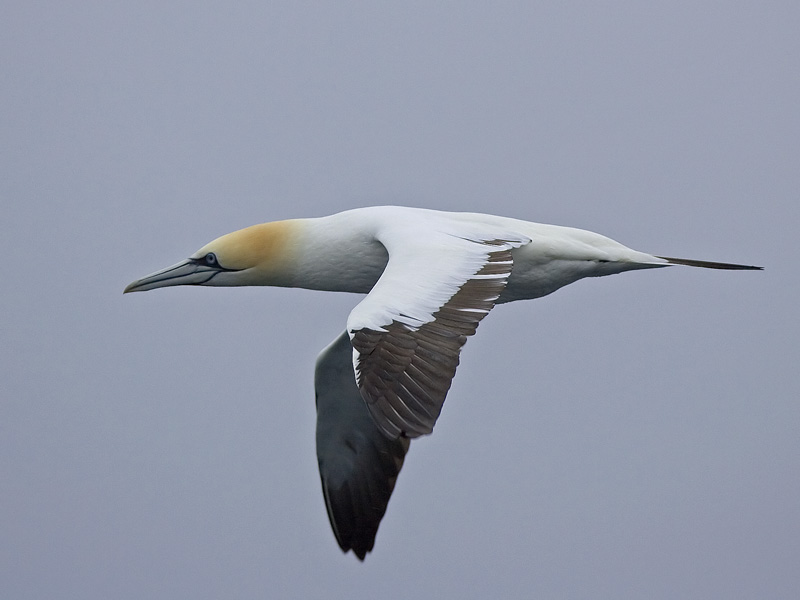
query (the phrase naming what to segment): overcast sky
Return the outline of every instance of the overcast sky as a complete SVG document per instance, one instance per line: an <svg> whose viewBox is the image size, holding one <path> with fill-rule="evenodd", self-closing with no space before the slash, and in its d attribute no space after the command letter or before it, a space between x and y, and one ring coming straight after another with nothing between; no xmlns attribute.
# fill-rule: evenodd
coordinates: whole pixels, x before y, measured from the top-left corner
<svg viewBox="0 0 800 600"><path fill-rule="evenodd" d="M0 263L0 596L11 599L282 598L795 598L800 585L800 335L797 234L800 223L800 3L758 2L4 2L0 24L0 185L2 248ZM595 230L637 249L664 255L765 265L765 272L719 272L676 267L580 282L544 299L501 306L490 314L470 342L434 435L413 443L372 552L363 564L340 552L327 522L314 451L313 365L317 353L340 332L359 297L301 290L175 288L122 297L126 283L182 259L220 235L257 222L324 214L378 203L486 212Z"/></svg>

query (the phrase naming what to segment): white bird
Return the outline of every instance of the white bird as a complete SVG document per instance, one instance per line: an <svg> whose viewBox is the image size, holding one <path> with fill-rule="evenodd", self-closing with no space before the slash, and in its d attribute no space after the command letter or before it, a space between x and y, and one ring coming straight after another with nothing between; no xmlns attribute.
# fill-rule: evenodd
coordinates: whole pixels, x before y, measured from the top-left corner
<svg viewBox="0 0 800 600"><path fill-rule="evenodd" d="M761 267L662 257L635 251L611 239L589 231L474 213L456 213L404 207L369 207L318 218L298 219L260 224L222 236L201 248L186 260L129 284L125 293L179 285L232 286L279 286L368 294L349 314L345 332L319 354L315 377L317 412L317 455L326 507L335 536L344 553L351 549L361 561L371 549L411 439L431 433L455 374L462 346L495 304L541 297L582 278L609 275L631 270L683 265L720 269L755 270Z"/></svg>

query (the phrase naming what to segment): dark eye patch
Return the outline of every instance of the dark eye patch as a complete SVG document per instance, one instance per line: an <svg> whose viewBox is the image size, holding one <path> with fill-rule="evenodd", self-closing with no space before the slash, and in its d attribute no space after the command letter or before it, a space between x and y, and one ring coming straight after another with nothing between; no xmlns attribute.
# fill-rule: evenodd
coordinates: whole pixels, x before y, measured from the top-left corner
<svg viewBox="0 0 800 600"><path fill-rule="evenodd" d="M191 262L200 266L210 267L218 271L224 271L231 272L240 270L238 269L231 269L223 267L220 263L215 253L210 252L201 257L189 259Z"/></svg>

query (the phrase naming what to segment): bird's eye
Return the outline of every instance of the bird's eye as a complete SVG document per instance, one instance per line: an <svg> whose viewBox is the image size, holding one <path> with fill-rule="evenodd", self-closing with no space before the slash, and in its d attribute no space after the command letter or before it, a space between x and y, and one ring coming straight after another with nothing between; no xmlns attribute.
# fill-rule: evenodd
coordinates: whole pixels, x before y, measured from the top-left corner
<svg viewBox="0 0 800 600"><path fill-rule="evenodd" d="M218 264L217 258L215 254L213 253L208 253L205 257L205 263L209 266L217 266Z"/></svg>

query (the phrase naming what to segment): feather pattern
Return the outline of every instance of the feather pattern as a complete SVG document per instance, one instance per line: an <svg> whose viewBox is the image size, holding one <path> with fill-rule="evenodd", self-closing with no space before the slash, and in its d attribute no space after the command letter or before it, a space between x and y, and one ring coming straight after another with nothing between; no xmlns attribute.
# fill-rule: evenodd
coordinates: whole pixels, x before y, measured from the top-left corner
<svg viewBox="0 0 800 600"><path fill-rule="evenodd" d="M383 275L373 291L352 313L348 321L357 384L378 427L389 438L416 437L430 433L439 415L459 362L459 354L468 337L474 334L479 323L493 307L506 285L513 266L511 250L528 241L518 236L508 238L469 238L440 235L441 253L462 259L462 265L451 265L451 272L462 273L459 280L430 277L426 271L426 255L406 252L397 257L391 248L389 262ZM425 295L402 295L404 286L410 284ZM377 314L367 312L377 297L384 308ZM389 311L383 298L391 295L393 300ZM458 254L450 252L455 246ZM428 302L417 302L422 297ZM370 323L359 327L360 322Z"/></svg>

